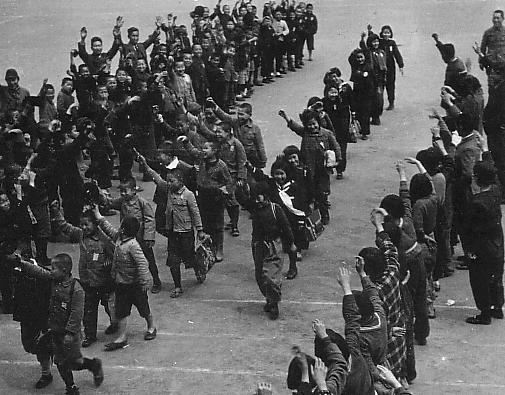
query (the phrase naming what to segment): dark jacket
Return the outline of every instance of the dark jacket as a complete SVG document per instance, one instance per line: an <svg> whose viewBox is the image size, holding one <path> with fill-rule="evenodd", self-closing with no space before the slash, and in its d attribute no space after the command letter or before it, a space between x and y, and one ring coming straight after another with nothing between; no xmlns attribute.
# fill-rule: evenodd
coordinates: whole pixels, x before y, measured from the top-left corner
<svg viewBox="0 0 505 395"><path fill-rule="evenodd" d="M501 200L500 188L494 185L490 190L476 194L470 203L466 216L464 231L468 236L469 244L469 252L477 255L483 263L503 266L504 252L504 245L503 232L501 222L502 215L500 206Z"/></svg>

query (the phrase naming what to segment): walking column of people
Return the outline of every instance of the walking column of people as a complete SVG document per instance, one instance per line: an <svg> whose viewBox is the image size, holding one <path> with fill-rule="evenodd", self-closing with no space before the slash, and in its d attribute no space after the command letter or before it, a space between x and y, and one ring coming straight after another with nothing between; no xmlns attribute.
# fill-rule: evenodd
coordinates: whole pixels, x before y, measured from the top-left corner
<svg viewBox="0 0 505 395"><path fill-rule="evenodd" d="M289 129L302 138L300 144L285 147L266 172L267 154L251 103L244 102L263 84L280 83L288 73L303 72L304 60L313 61L314 39L318 27L313 5L300 2L266 3L260 18L253 2L238 1L233 10L219 1L214 10L198 5L191 14L191 40L185 26L176 24L177 16L156 17L154 32L141 43L138 28L129 27L127 44L122 41L123 17L116 17L110 51L103 53L103 41L98 35L91 39L91 54L86 51L87 28L82 27L77 48L70 51L70 65L55 102L55 88L45 79L37 97L21 86L16 69L6 70L6 86L0 86L0 285L3 312L21 323L21 339L25 351L36 355L42 370L36 389L52 384L51 356L70 394L80 394L71 371L88 369L98 387L105 378L100 358L85 358L80 351L98 341L97 320L100 303L111 321L104 334L116 337L104 345L106 352L124 349L128 344L127 322L133 305L146 322L145 341L156 340L157 330L148 295L161 293L162 283L153 248L160 239L167 243L166 258L174 284L170 298L183 297L181 263L194 271L198 283L203 283L214 265L228 258L225 233L239 237L240 206L249 212L252 225L251 253L257 285L265 300L264 311L272 321L280 317L283 279L291 280L300 275L297 261L311 258L305 251L331 224L330 187L345 177L348 147L371 136L371 126L382 124L385 89L390 111L395 109L396 66L403 73L404 62L389 25L384 25L377 36L369 24L357 47L349 56L350 80L342 79L343 64L329 69L323 77L323 97L312 96L296 121L282 109L277 110ZM379 198L370 216L377 246L361 249L354 264L363 290L351 290L349 268L339 267L338 280L343 292L344 336L326 328L322 320L314 319L315 358L297 348L288 372L287 385L299 394L356 394L411 393L408 387L416 380L415 346L426 346L430 332L429 320L438 317L434 305L443 278L453 274L452 257L459 239L464 253L456 268L469 270L471 288L480 314L466 319L469 324L491 324L492 318L503 319L503 237L500 208L505 180L505 161L502 141L505 69L505 39L502 10L493 12L493 26L474 49L489 77L489 96L486 107L480 83L457 56L453 43L442 43L437 33L432 36L447 68L441 92L440 110L432 110L431 146L395 163L399 179L398 193ZM48 258L47 243L59 238L79 245L78 280L72 276L72 259L67 253ZM153 206L134 177L135 160L143 181L156 183ZM408 163L419 171L408 181L405 170ZM118 213L120 225L116 228L105 218ZM119 53L119 67L112 74L112 61ZM119 197L109 190L118 179ZM289 269L283 272L283 253L287 254ZM257 393L265 394L269 387L262 382ZM38 122L33 108L39 107Z"/></svg>

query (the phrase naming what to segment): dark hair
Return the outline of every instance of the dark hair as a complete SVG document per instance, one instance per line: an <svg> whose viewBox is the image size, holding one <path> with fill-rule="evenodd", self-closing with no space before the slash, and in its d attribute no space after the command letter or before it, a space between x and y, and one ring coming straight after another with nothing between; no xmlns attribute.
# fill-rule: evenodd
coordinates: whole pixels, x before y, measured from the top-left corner
<svg viewBox="0 0 505 395"><path fill-rule="evenodd" d="M169 170L167 173L166 177L168 180L168 177L172 177L184 184L184 174L182 170L180 169L174 168L176 169Z"/></svg>
<svg viewBox="0 0 505 395"><path fill-rule="evenodd" d="M359 252L359 256L363 257L365 262L365 271L373 282L377 281L381 279L385 269L386 265L383 257L379 249L375 247L366 247Z"/></svg>
<svg viewBox="0 0 505 395"><path fill-rule="evenodd" d="M410 193L412 201L416 201L419 199L429 197L433 192L433 186L430 179L424 174L417 173L411 178L410 185Z"/></svg>
<svg viewBox="0 0 505 395"><path fill-rule="evenodd" d="M401 219L405 214L405 208L401 199L399 195L391 194L384 197L380 203L380 207L385 209L389 215L395 219Z"/></svg>
<svg viewBox="0 0 505 395"><path fill-rule="evenodd" d="M477 184L482 187L485 187L494 184L496 181L496 169L493 163L489 161L478 161L473 168L473 172L475 176Z"/></svg>
<svg viewBox="0 0 505 395"><path fill-rule="evenodd" d="M309 107L318 102L321 102L322 99L318 97L314 96L312 97L310 97L307 104L307 107Z"/></svg>
<svg viewBox="0 0 505 395"><path fill-rule="evenodd" d="M362 319L366 319L373 315L374 310L371 302L369 298L366 298L362 291L358 290L352 290L352 295L353 293L356 303L356 304L359 310L359 314L361 315Z"/></svg>
<svg viewBox="0 0 505 395"><path fill-rule="evenodd" d="M374 34L370 34L367 39L366 42L367 47L369 47L370 48L372 43L377 40L380 41L380 39L378 35Z"/></svg>
<svg viewBox="0 0 505 395"><path fill-rule="evenodd" d="M127 34L129 38L133 32L138 32L139 30L139 29L135 27L131 27L127 29Z"/></svg>
<svg viewBox="0 0 505 395"><path fill-rule="evenodd" d="M287 385L288 389L293 390L297 390L301 384L302 376L302 363L298 357L294 357L291 361L288 368ZM309 368L309 382L314 383L311 372L310 366L314 366L315 362L315 359L309 355L303 354L307 361L307 364Z"/></svg>
<svg viewBox="0 0 505 395"><path fill-rule="evenodd" d="M310 120L314 119L319 125L319 115L316 111L308 109L305 109L300 116L300 118L304 126L306 126Z"/></svg>
<svg viewBox="0 0 505 395"><path fill-rule="evenodd" d="M440 151L433 147L432 147L419 151L416 155L416 159L420 161L430 175L433 175L437 173L442 160L442 155Z"/></svg>
<svg viewBox="0 0 505 395"><path fill-rule="evenodd" d="M251 197L254 199L258 197L260 195L264 196L267 199L269 197L270 189L269 185L265 182L259 182L257 183L252 185L251 188Z"/></svg>
<svg viewBox="0 0 505 395"><path fill-rule="evenodd" d="M54 86L51 84L46 83L44 86L44 87L46 90L50 89L54 90Z"/></svg>
<svg viewBox="0 0 505 395"><path fill-rule="evenodd" d="M293 145L289 145L283 149L283 153L285 157L288 157L294 154L296 154L300 157L301 152L299 148L297 146Z"/></svg>
<svg viewBox="0 0 505 395"><path fill-rule="evenodd" d="M393 38L393 31L390 25L385 25L381 27L380 36L381 37L383 37L383 34L384 30L389 30L391 33L391 38Z"/></svg>
<svg viewBox="0 0 505 395"><path fill-rule="evenodd" d="M140 228L140 224L138 220L138 219L133 216L127 215L129 216L124 217L122 221L121 222L121 228L123 231L125 236L129 237L133 237L136 236Z"/></svg>
<svg viewBox="0 0 505 395"><path fill-rule="evenodd" d="M73 84L73 79L69 77L64 77L61 82L61 86L62 86L67 82L72 82Z"/></svg>
<svg viewBox="0 0 505 395"><path fill-rule="evenodd" d="M82 72L83 69L86 68L89 70L89 68L87 64L83 63L79 65L78 68L78 72Z"/></svg>
<svg viewBox="0 0 505 395"><path fill-rule="evenodd" d="M504 11L499 9L498 9L494 11L493 14L498 13L500 14L503 19L504 15Z"/></svg>
<svg viewBox="0 0 505 395"><path fill-rule="evenodd" d="M121 180L120 181L121 184L128 184L128 187L132 189L134 189L136 186L136 181L134 177L128 177Z"/></svg>
<svg viewBox="0 0 505 395"><path fill-rule="evenodd" d="M270 172L273 177L274 173L278 170L281 170L287 173L287 165L285 160L283 159L285 158L278 157L273 163L271 167L271 171Z"/></svg>
<svg viewBox="0 0 505 395"><path fill-rule="evenodd" d="M102 43L103 43L102 39L100 37L96 36L92 38L91 39L91 44L92 46L94 42L98 41Z"/></svg>
<svg viewBox="0 0 505 395"><path fill-rule="evenodd" d="M70 274L72 270L73 262L72 264L72 259L70 255L65 253L61 253L53 257L51 261L57 266L62 269L65 273Z"/></svg>
<svg viewBox="0 0 505 395"><path fill-rule="evenodd" d="M94 224L95 224L96 226L97 222L94 212L92 210L88 209L88 210L83 211L81 215L81 218L84 218L89 220Z"/></svg>
<svg viewBox="0 0 505 395"><path fill-rule="evenodd" d="M250 115L252 115L252 105L249 103L241 103L239 106L240 109L242 109Z"/></svg>

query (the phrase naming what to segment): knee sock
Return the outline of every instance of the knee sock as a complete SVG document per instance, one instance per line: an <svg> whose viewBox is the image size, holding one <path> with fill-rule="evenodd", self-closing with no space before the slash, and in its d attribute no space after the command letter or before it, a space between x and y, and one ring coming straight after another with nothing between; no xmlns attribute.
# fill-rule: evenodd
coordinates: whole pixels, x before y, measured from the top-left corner
<svg viewBox="0 0 505 395"><path fill-rule="evenodd" d="M297 263L296 265L297 259L297 253L295 252L290 252L288 253L289 261L289 271L297 271Z"/></svg>
<svg viewBox="0 0 505 395"><path fill-rule="evenodd" d="M180 265L181 264L177 263L170 266L170 271L176 288L182 288L181 283L181 270Z"/></svg>
<svg viewBox="0 0 505 395"><path fill-rule="evenodd" d="M50 375L51 373L51 360L49 356L45 355L37 355L37 359L40 364L41 368L41 374L44 375Z"/></svg>
<svg viewBox="0 0 505 395"><path fill-rule="evenodd" d="M67 388L70 388L74 386L74 382L72 370L67 366L65 365L57 365L57 366L59 373Z"/></svg>

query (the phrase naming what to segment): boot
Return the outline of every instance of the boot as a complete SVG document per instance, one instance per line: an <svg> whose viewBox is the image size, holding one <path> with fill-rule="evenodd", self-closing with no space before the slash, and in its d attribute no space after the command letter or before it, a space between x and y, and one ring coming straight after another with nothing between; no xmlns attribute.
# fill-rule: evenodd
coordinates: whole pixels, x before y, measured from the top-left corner
<svg viewBox="0 0 505 395"><path fill-rule="evenodd" d="M388 111L394 110L394 101L390 101L389 104L389 106L385 109Z"/></svg>

